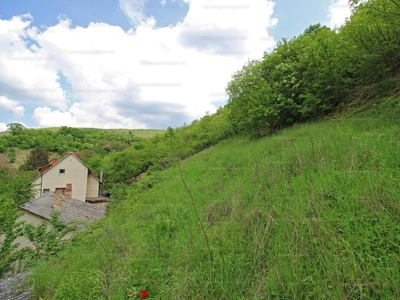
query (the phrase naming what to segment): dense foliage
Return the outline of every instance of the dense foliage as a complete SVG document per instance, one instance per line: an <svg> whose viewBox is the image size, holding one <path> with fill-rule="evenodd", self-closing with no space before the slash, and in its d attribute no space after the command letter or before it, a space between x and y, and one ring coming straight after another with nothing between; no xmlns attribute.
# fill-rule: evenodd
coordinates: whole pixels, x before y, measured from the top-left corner
<svg viewBox="0 0 400 300"><path fill-rule="evenodd" d="M225 109L220 109L214 114L205 116L199 120L195 120L189 125L174 129L169 127L163 135L157 135L151 138L144 139L121 151L116 151L111 153L102 159L95 156L91 158L86 162L97 172L104 170L104 177L106 185L112 185L122 182L131 182L142 173L148 171L155 171L167 168L176 158L183 159L215 144L228 137L232 134L232 128L228 121L227 114Z"/></svg>
<svg viewBox="0 0 400 300"><path fill-rule="evenodd" d="M131 143L141 140L133 135L96 129L82 129L63 126L56 131L48 129L28 129L24 128L9 135L0 135L0 152L5 152L7 148L16 147L23 149L40 148L52 152L57 152L61 154L68 152L76 152L84 150L92 150L97 153L105 154L113 150L118 151L128 147Z"/></svg>
<svg viewBox="0 0 400 300"><path fill-rule="evenodd" d="M11 199L17 205L23 204L32 198L33 194L30 186L26 185L33 177L31 172L18 172L5 168L0 167L0 195L5 199Z"/></svg>
<svg viewBox="0 0 400 300"><path fill-rule="evenodd" d="M44 164L37 162L36 154L43 156L47 151L56 152L61 156L66 152L80 151L82 161L86 163L97 175L104 171L104 180L107 189L120 182L130 182L142 173L148 170L158 170L166 168L175 158L183 159L208 147L232 135L232 128L228 120L226 110L221 108L214 114L205 116L199 120L195 120L191 124L174 129L170 127L164 134L160 134L147 138L140 138L128 133L117 133L91 129L82 129L66 127L62 127L55 132L47 129L32 130L24 129L13 135L0 135L0 142L4 151L15 159L15 147L26 149L36 147L27 158L26 163L19 168L23 169L33 169Z"/></svg>
<svg viewBox="0 0 400 300"><path fill-rule="evenodd" d="M393 87L381 84L400 72L400 2L391 0L374 0L361 2L353 1L353 14L345 26L338 30L332 30L319 24L311 26L305 30L303 34L291 40L283 39L272 53L266 53L262 59L250 61L239 71L235 73L227 87L229 98L228 108L231 122L237 132L246 132L259 136L264 132L289 126L296 123L319 119L341 109L353 95L353 91L360 87L375 84L376 93L385 94Z"/></svg>
<svg viewBox="0 0 400 300"><path fill-rule="evenodd" d="M14 240L18 237L22 235L21 224L16 222L20 215L14 201L6 195L0 194L0 236L1 240L0 247L0 278L6 273L10 271L13 263L21 257L21 253L17 252L18 245L14 245Z"/></svg>

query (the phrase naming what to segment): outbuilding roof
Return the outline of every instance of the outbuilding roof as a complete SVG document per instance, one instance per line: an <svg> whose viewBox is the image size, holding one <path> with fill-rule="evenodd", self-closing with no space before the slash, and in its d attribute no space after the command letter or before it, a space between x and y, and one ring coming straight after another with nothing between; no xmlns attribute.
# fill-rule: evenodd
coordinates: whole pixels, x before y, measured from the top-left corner
<svg viewBox="0 0 400 300"><path fill-rule="evenodd" d="M58 220L68 223L67 222L74 220L85 220L89 222L95 221L105 216L106 207L100 206L85 202L75 199L68 201L62 200L62 206L61 211L53 208L54 200L54 196L50 193L42 196L36 199L31 200L24 204L19 206L20 210L26 211L47 220L51 220L51 213L55 211L60 211L61 213Z"/></svg>

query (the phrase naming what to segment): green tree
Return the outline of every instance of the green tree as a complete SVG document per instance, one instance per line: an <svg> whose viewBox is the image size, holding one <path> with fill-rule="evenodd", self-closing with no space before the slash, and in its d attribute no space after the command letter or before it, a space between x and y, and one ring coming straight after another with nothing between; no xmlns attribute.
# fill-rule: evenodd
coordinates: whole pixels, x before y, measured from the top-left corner
<svg viewBox="0 0 400 300"><path fill-rule="evenodd" d="M15 202L6 195L0 193L0 236L2 237L2 241L0 244L0 278L6 273L10 271L13 263L18 260L22 257L21 251L17 251L18 245L13 242L17 237L22 236L22 222L15 222L21 214L18 210Z"/></svg>
<svg viewBox="0 0 400 300"><path fill-rule="evenodd" d="M33 197L32 187L26 184L32 179L32 174L29 172L19 172L5 168L0 168L0 194L6 198L11 199L15 202L16 206L24 203Z"/></svg>
<svg viewBox="0 0 400 300"><path fill-rule="evenodd" d="M29 265L34 265L40 258L48 257L53 254L57 254L65 248L66 244L63 240L66 234L75 230L75 226L83 222L77 221L72 221L67 224L59 220L60 212L52 211L50 217L50 222L44 221L36 225L28 224L23 224L22 228L23 236L34 245L34 251L26 250L24 260Z"/></svg>
<svg viewBox="0 0 400 300"><path fill-rule="evenodd" d="M36 148L32 150L31 151L30 153L27 157L25 161L25 166L26 170L34 170L38 168L47 164L48 164L49 160L49 155L47 151L47 150L40 148Z"/></svg>
<svg viewBox="0 0 400 300"><path fill-rule="evenodd" d="M18 123L10 123L5 126L7 126L7 130L6 131L11 133L12 135L16 135L20 134L23 130L27 130L26 129L22 124Z"/></svg>
<svg viewBox="0 0 400 300"><path fill-rule="evenodd" d="M50 225L46 220L37 225L28 224L24 222L18 222L18 218L23 214L18 209L15 202L5 195L0 194L0 236L2 236L2 241L0 244L0 278L12 269L13 264L18 260L20 267L24 267L31 266L37 263L39 259L46 258L59 252L64 249L66 245L63 239L67 233L75 230L75 223L66 224L59 220L59 212L52 212ZM15 239L22 236L26 237L35 247L35 249L27 248L18 249L19 244L15 243Z"/></svg>
<svg viewBox="0 0 400 300"><path fill-rule="evenodd" d="M344 57L337 33L324 26L317 24L308 27L302 35L290 41L283 39L273 53L264 55L263 68L263 75L266 81L272 85L272 98L278 107L280 127L284 127L298 122L302 122L322 117L334 111L345 98L347 80L343 79L346 74L345 70L350 66L342 63Z"/></svg>
<svg viewBox="0 0 400 300"><path fill-rule="evenodd" d="M358 63L354 73L357 84L363 86L373 83L377 83L389 77L396 75L400 70L400 1L396 0L378 0L360 1L352 0L348 2L352 5L353 13L349 21L340 33L345 39L347 43L351 44L352 48L348 55L353 56Z"/></svg>
<svg viewBox="0 0 400 300"><path fill-rule="evenodd" d="M0 277L10 270L11 265L17 260L21 259L23 255L23 252L15 250L19 247L14 242L15 239L23 234L23 228L22 223L16 222L21 214L18 210L17 206L24 203L30 199L33 194L31 186L27 185L27 178L23 174L4 168L0 168L0 236L2 236L2 241L0 244Z"/></svg>
<svg viewBox="0 0 400 300"><path fill-rule="evenodd" d="M232 79L228 84L226 91L229 96L228 105L228 110L230 119L233 126L237 132L247 132L260 137L262 130L268 128L274 128L278 123L278 112L276 103L273 102L270 83L265 80L262 75L262 65L261 61L254 60L248 62L242 69L234 74Z"/></svg>
<svg viewBox="0 0 400 300"><path fill-rule="evenodd" d="M13 148L9 148L7 153L6 154L7 158L8 157L10 161L10 163L14 163L16 158L16 153L15 148L11 147Z"/></svg>

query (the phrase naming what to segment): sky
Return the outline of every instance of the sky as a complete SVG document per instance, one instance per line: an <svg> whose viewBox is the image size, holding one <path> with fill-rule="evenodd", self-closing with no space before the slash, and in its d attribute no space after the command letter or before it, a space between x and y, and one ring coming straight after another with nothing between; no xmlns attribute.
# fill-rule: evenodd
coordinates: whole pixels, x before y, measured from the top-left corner
<svg viewBox="0 0 400 300"><path fill-rule="evenodd" d="M73 127L158 129L175 128L191 122L215 111L226 104L228 99L225 89L233 73L239 70L249 59L261 59L265 52L270 53L282 38L291 39L301 34L308 26L319 23L332 28L339 28L351 14L346 0L111 0L0 0L0 131L5 131L9 123L18 122L29 128L68 126Z"/></svg>

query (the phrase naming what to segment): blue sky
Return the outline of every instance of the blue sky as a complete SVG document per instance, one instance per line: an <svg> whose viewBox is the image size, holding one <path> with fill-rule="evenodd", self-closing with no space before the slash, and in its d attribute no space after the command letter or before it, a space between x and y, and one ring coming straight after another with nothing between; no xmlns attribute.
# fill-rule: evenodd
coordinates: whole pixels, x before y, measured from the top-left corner
<svg viewBox="0 0 400 300"><path fill-rule="evenodd" d="M19 122L30 128L61 126L111 128L156 128L177 127L213 112L227 101L225 88L233 73L241 68L248 59L260 59L265 51L272 51L279 39L296 37L310 25L318 23L332 27L342 25L350 13L346 0L282 0L278 1L260 0L94 0L21 0L14 2L0 0L0 108L0 131L6 130L6 123Z"/></svg>

